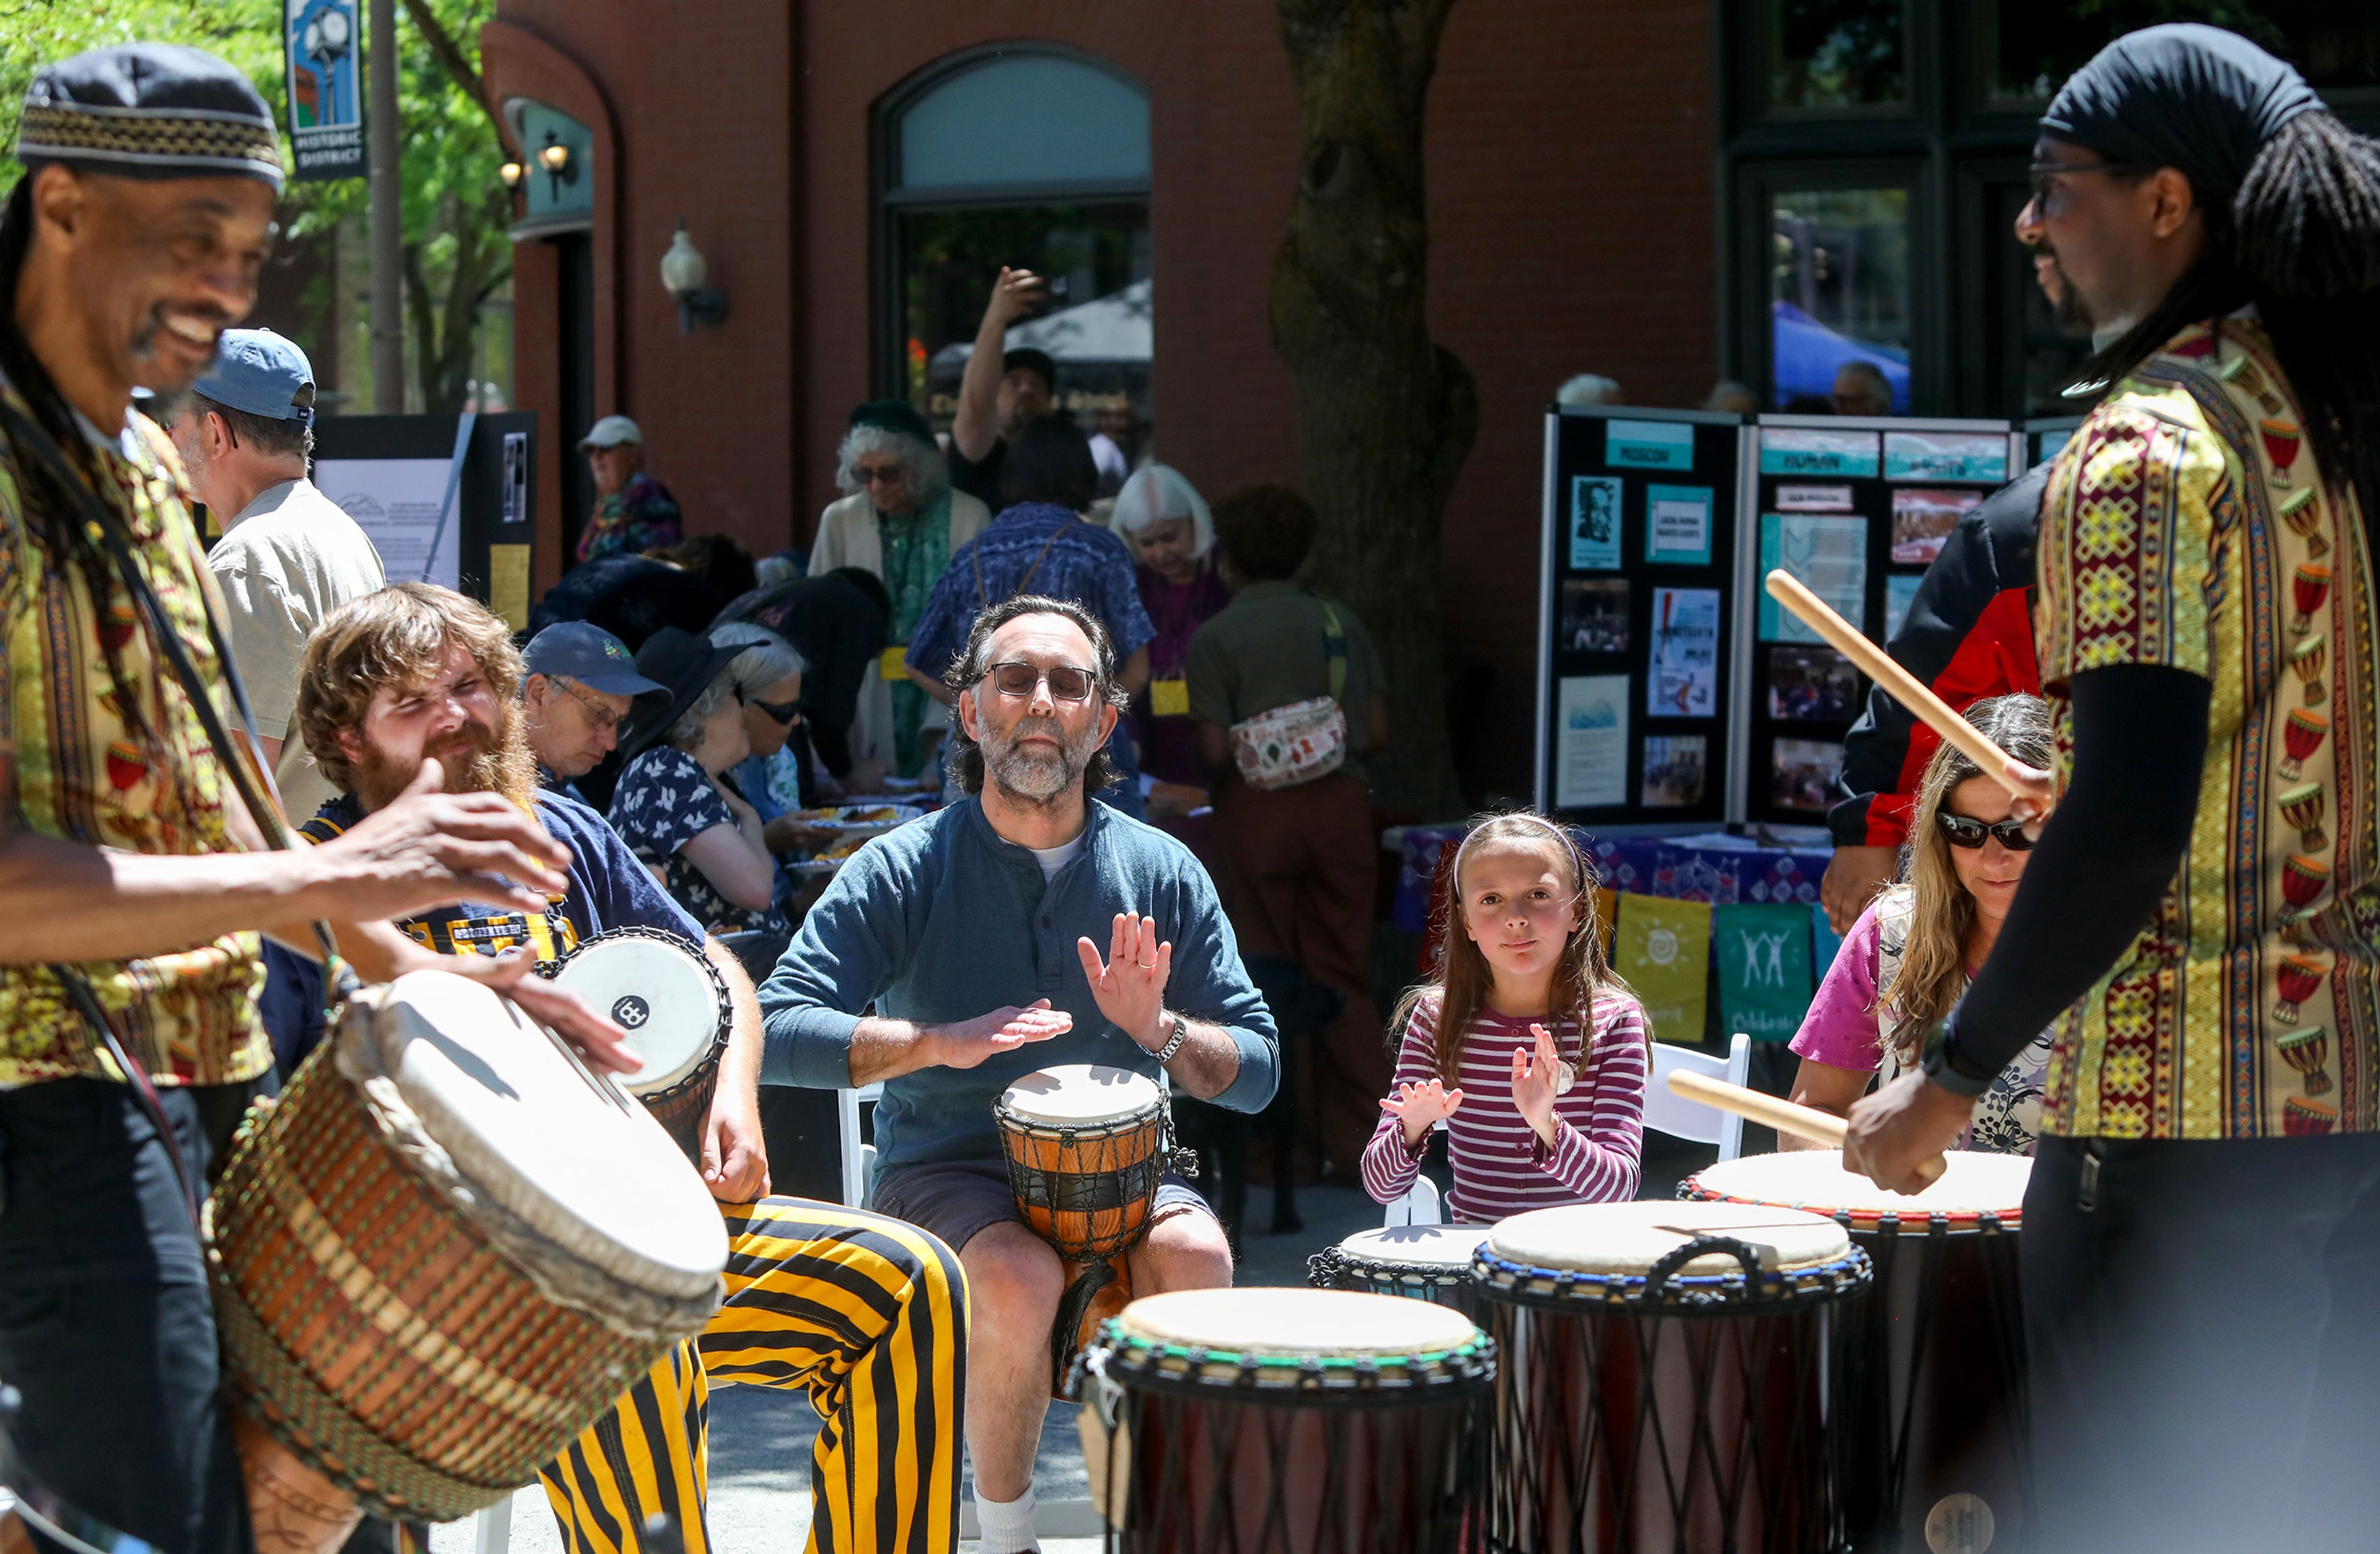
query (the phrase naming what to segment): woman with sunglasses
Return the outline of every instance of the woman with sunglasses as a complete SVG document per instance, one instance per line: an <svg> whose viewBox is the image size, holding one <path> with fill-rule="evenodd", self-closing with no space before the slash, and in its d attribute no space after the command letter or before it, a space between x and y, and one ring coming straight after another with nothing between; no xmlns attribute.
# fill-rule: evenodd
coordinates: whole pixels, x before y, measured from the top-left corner
<svg viewBox="0 0 2380 1554"><path fill-rule="evenodd" d="M1888 1082L1918 1063L1922 1039L1955 1005L1998 938L2033 844L2010 812L2009 794L1962 753L1946 745L1937 749L1922 777L1907 849L1909 881L1888 888L1859 916L1837 954L1791 1048L1801 1059L1791 1099L1840 1116L1878 1079ZM2050 1039L2045 1031L2010 1063L1978 1103L1961 1148L2023 1154L2033 1151ZM2053 754L2046 705L2039 698L2019 693L1978 701L1966 718L2021 762L2046 769ZM1779 1135L1782 1148L1815 1147L1789 1135Z"/></svg>

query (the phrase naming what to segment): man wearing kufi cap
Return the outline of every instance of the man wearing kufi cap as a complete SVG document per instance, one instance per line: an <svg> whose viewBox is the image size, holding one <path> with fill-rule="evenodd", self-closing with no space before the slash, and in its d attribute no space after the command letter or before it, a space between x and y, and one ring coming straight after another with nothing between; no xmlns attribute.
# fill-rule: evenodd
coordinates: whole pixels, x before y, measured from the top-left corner
<svg viewBox="0 0 2380 1554"><path fill-rule="evenodd" d="M10 1433L23 1469L78 1511L169 1554L250 1546L240 1458L270 1443L221 1402L216 1327L189 1201L250 1098L270 1083L273 1055L256 1009L261 930L316 956L306 925L327 918L357 970L374 979L434 964L504 989L610 1067L631 1067L613 1027L513 962L435 957L387 926L356 927L492 890L540 910L565 858L532 819L502 800L418 791L334 846L266 855L280 827L252 760L236 766L232 675L177 458L159 429L129 408L134 388L177 394L213 365L222 334L252 306L283 176L273 116L244 77L210 55L176 45L133 43L94 51L42 69L26 94L17 151L24 166L0 217L0 1374L22 1399Z"/></svg>
<svg viewBox="0 0 2380 1554"><path fill-rule="evenodd" d="M249 692L264 759L273 765L285 811L294 818L307 817L335 795L293 735L298 662L312 628L342 604L385 585L381 558L361 528L309 479L316 390L311 365L298 345L267 329L225 331L215 364L189 391L172 429L191 488L225 532L209 552L208 565L224 594L234 661Z"/></svg>
<svg viewBox="0 0 2380 1554"><path fill-rule="evenodd" d="M2082 379L2105 395L2052 464L2041 505L2035 635L2060 758L2057 774L2013 772L2036 847L1990 957L1912 1074L1852 1107L1846 1158L1882 1185L1907 1191L2007 1062L2046 1026L2056 1033L2023 1218L2022 1284L2040 1527L2020 1533L2036 1549L2367 1549L2380 1508L2368 1447L2380 1376L2380 644L2372 568L2380 503L2380 145L2346 130L2291 67L2228 31L2168 24L2119 38L2069 80L2045 113L2019 237L2048 255L2099 334Z"/></svg>

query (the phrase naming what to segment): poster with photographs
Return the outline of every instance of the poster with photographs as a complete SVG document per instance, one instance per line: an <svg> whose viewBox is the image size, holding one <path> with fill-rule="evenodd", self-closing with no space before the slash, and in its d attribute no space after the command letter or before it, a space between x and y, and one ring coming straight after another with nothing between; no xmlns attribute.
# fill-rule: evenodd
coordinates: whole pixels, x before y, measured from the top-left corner
<svg viewBox="0 0 2380 1554"><path fill-rule="evenodd" d="M1640 804L1651 807L1682 807L1698 805L1703 799L1707 771L1707 740L1704 735L1648 735L1645 742Z"/></svg>
<svg viewBox="0 0 2380 1554"><path fill-rule="evenodd" d="M1772 720L1805 722L1845 722L1858 714L1859 675L1852 662L1831 648L1782 644L1770 650L1768 707Z"/></svg>
<svg viewBox="0 0 2380 1554"><path fill-rule="evenodd" d="M1561 583L1558 645L1562 651L1591 654L1625 653L1630 650L1630 581L1624 578L1570 579Z"/></svg>
<svg viewBox="0 0 2380 1554"><path fill-rule="evenodd" d="M1834 786L1840 771L1841 750L1839 742L1782 738L1773 742L1770 801L1779 809L1822 816L1834 801Z"/></svg>
<svg viewBox="0 0 2380 1554"><path fill-rule="evenodd" d="M1572 482L1570 566L1572 570L1616 571L1621 567L1621 514L1622 480L1617 477L1578 476Z"/></svg>
<svg viewBox="0 0 2380 1554"><path fill-rule="evenodd" d="M1961 518L1978 505L1985 493L1978 491L1916 487L1893 490L1889 558L1895 565L1931 565Z"/></svg>
<svg viewBox="0 0 2380 1554"><path fill-rule="evenodd" d="M1709 717L1716 713L1718 680L1718 653L1720 593L1715 589L1656 589L1653 595L1651 653L1647 684L1647 715L1658 717Z"/></svg>

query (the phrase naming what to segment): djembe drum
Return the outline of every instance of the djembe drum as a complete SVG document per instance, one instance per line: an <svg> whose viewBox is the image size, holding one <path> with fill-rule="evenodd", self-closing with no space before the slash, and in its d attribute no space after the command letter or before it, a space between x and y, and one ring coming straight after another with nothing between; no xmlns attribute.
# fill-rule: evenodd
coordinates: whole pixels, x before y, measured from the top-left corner
<svg viewBox="0 0 2380 1554"><path fill-rule="evenodd" d="M1472 1546L1485 1435L1484 1407L1495 1372L1495 1347L1460 1313L1433 1304L1350 1292L1257 1288L1167 1293L1135 1302L1104 1327L1082 1358L1082 1437L1094 1498L1116 1535L1108 1547L1131 1554L1232 1550L1238 1554L1445 1554Z"/></svg>
<svg viewBox="0 0 2380 1554"><path fill-rule="evenodd" d="M1750 1205L1777 1205L1828 1215L1873 1260L1876 1286L1857 1332L1852 1397L1860 1406L1851 1463L1850 1531L1859 1549L1929 1548L1942 1554L1980 1554L1985 1548L2024 1548L2034 1534L2018 1251L2030 1159L1997 1153L1949 1152L1943 1175L1915 1196L1890 1193L1842 1167L1840 1152L1811 1150L1750 1157L1714 1165L1683 1183L1682 1196Z"/></svg>
<svg viewBox="0 0 2380 1554"><path fill-rule="evenodd" d="M1841 1323L1869 1285L1868 1260L1837 1223L1815 1215L1726 1204L1634 1202L1536 1209L1498 1223L1474 1259L1488 1330L1501 1356L1486 1519L1488 1546L1500 1554L1577 1554L1689 1549L1697 1554L1795 1554L1838 1548L1843 1521L1839 1417L1847 1377Z"/></svg>
<svg viewBox="0 0 2380 1554"><path fill-rule="evenodd" d="M1454 1308L1475 1322L1479 1320L1477 1288L1470 1271L1474 1255L1490 1232L1487 1225L1396 1225L1357 1232L1309 1258L1309 1279L1315 1288L1355 1291L1427 1300Z"/></svg>
<svg viewBox="0 0 2380 1554"><path fill-rule="evenodd" d="M699 947L670 933L629 927L593 936L565 956L553 977L556 984L581 996L626 1032L629 1047L645 1064L640 1073L622 1078L621 1086L646 1106L691 1160L699 1163L704 1130L731 1029L733 1009L724 980Z"/></svg>
<svg viewBox="0 0 2380 1554"><path fill-rule="evenodd" d="M277 1101L245 1121L202 1220L231 1402L305 1464L384 1516L447 1521L492 1504L528 1482L675 1343L699 1331L719 1304L727 1249L722 1222L700 1180L644 1109L487 988L446 973L421 970L356 995Z"/></svg>
<svg viewBox="0 0 2380 1554"><path fill-rule="evenodd" d="M1074 1359L1105 1319L1121 1311L1131 1297L1126 1252L1145 1235L1159 1184L1170 1162L1170 1130L1163 1092L1154 1081L1135 1072L1104 1065L1056 1066L1026 1075L1004 1090L994 1109L1013 1191L1028 1226L1056 1249L1067 1264L1067 1282L1050 1334L1052 1395L1062 1397Z"/></svg>

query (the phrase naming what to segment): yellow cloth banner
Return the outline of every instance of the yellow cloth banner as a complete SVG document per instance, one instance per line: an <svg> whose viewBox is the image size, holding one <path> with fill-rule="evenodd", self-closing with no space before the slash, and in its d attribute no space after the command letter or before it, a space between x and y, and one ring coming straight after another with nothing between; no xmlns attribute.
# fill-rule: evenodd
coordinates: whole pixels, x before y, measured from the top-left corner
<svg viewBox="0 0 2380 1554"><path fill-rule="evenodd" d="M1624 893L1619 898L1616 969L1630 983L1645 1007L1655 1038L1681 1045L1698 1045L1705 1034L1711 929L1710 904Z"/></svg>

